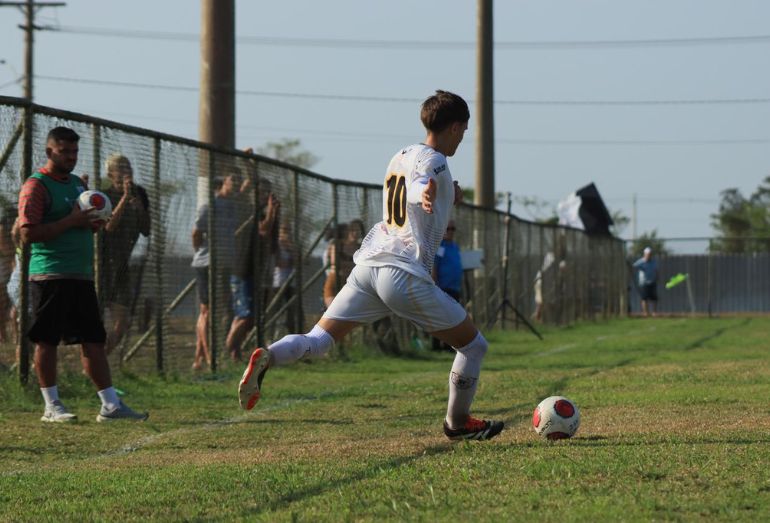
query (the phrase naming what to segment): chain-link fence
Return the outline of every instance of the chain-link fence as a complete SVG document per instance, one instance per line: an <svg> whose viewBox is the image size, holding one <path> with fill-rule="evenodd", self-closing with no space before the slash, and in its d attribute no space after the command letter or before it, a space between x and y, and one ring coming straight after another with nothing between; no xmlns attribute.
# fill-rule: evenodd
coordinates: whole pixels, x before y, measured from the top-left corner
<svg viewBox="0 0 770 523"><path fill-rule="evenodd" d="M335 180L274 160L125 125L0 97L0 181L5 215L13 217L22 180L45 163L45 138L53 126L69 126L81 136L76 174L89 176L90 188L115 191L104 162L118 153L130 162L138 196L130 199L135 213L149 213L149 231L125 230L116 242L109 231L97 233L95 263L97 287L108 333L115 348L109 353L112 364L143 372L152 369L176 372L189 368L201 343L208 339L212 366L227 360L227 351L272 341L288 332L306 332L324 312L324 285L331 273L344 267L344 248L333 249L333 259L328 258L329 245L339 245L341 225L367 230L381 218L381 186ZM457 241L470 260L464 283L464 301L478 326L520 327L536 320L562 324L581 319L625 314L627 274L623 242L613 238L588 236L581 231L532 223L498 212L463 204L456 209ZM359 332L360 341L397 353L419 343L423 335L404 319L390 318ZM253 288L240 289L254 297L253 313L240 321L232 303L232 283L255 281ZM0 349L0 363L9 367L15 360L12 322L5 321L6 335ZM195 241L209 242L209 263L193 262ZM281 204L276 222L269 224L269 194ZM208 321L201 321L200 293L208 294ZM13 248L3 259L5 289L13 258ZM60 358L75 365L78 351L62 350ZM337 290L345 280L338 277L332 290ZM24 281L13 298L23 297ZM206 285L196 285L196 279L209 280ZM7 305L0 315L8 316Z"/></svg>

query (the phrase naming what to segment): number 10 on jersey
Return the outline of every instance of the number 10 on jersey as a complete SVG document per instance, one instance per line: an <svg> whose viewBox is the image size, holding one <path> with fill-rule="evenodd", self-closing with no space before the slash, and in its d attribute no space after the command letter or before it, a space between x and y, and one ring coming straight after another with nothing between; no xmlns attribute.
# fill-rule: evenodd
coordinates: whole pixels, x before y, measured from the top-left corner
<svg viewBox="0 0 770 523"><path fill-rule="evenodd" d="M385 184L387 193L387 224L390 225L394 224L400 228L406 223L406 181L404 176L392 173L387 176Z"/></svg>

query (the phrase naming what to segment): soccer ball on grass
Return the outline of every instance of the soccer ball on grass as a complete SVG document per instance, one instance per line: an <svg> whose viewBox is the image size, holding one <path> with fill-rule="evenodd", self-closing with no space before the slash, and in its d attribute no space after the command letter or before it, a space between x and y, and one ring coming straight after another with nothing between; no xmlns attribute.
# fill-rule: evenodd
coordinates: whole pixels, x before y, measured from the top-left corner
<svg viewBox="0 0 770 523"><path fill-rule="evenodd" d="M533 416L533 426L535 431L541 436L550 440L564 439L572 437L576 432L580 424L580 413L576 405L568 399L562 396L551 396L541 401L535 409Z"/></svg>

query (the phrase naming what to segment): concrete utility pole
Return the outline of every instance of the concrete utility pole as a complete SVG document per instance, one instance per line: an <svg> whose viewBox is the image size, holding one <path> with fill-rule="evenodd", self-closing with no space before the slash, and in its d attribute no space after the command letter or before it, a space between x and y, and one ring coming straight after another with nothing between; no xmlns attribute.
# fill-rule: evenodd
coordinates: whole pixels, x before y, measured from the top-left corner
<svg viewBox="0 0 770 523"><path fill-rule="evenodd" d="M495 203L494 129L493 60L493 0L477 0L478 11L477 24L477 67L476 116L477 120L476 141L476 163L474 204L493 210Z"/></svg>
<svg viewBox="0 0 770 523"><path fill-rule="evenodd" d="M201 0L202 15L201 46L201 68L199 114L199 141L225 147L235 147L235 9L234 0Z"/></svg>
<svg viewBox="0 0 770 523"><path fill-rule="evenodd" d="M25 65L24 96L30 103L33 99L34 59L34 31L42 28L35 25L34 20L37 8L50 7L61 7L67 5L63 2L35 2L32 0L28 0L23 2L0 1L0 7L17 7L25 14L25 24L19 26L25 33Z"/></svg>

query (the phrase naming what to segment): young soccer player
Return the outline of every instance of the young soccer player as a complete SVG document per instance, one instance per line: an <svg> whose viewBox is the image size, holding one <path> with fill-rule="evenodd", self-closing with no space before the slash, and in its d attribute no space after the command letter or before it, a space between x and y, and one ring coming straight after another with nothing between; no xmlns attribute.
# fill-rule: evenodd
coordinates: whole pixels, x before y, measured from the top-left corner
<svg viewBox="0 0 770 523"><path fill-rule="evenodd" d="M314 328L306 335L288 335L266 348L257 348L253 353L239 385L239 401L244 409L252 409L260 397L263 378L270 367L290 364L304 357L319 357L327 354L333 345L359 324L376 321L392 312L413 322L420 328L456 349L456 354L449 377L449 400L443 431L450 440L472 439L483 440L496 436L503 428L503 422L477 419L470 415L470 408L476 391L482 360L489 346L461 305L436 286L431 276L432 264L450 218L451 207L462 199L461 188L452 179L446 160L455 153L467 129L470 115L466 102L459 95L439 90L423 102L420 118L427 131L425 142L404 147L392 158L386 172L383 191L383 219L370 230L354 257L356 265L346 283Z"/></svg>

